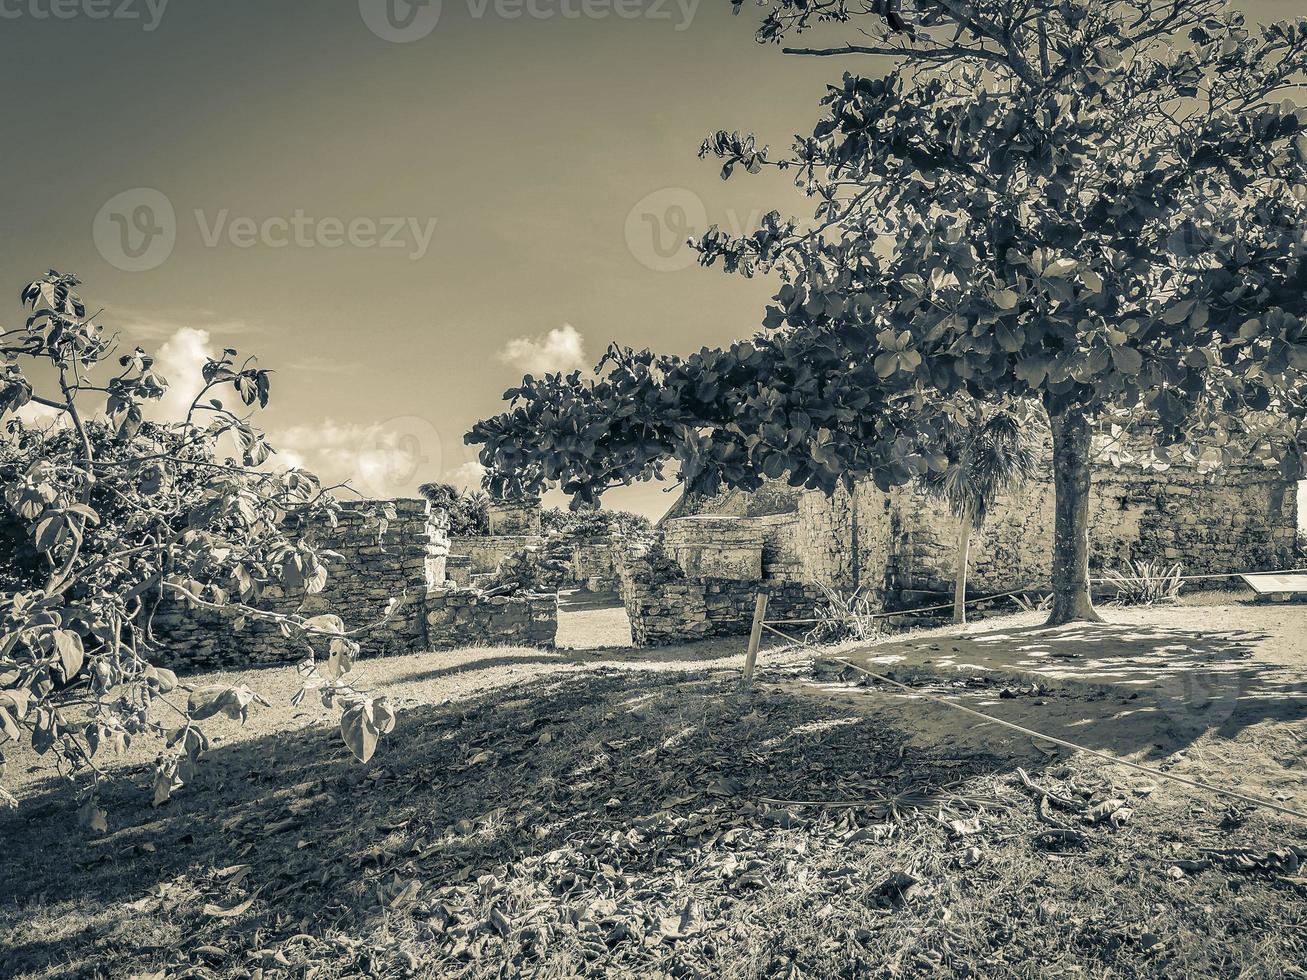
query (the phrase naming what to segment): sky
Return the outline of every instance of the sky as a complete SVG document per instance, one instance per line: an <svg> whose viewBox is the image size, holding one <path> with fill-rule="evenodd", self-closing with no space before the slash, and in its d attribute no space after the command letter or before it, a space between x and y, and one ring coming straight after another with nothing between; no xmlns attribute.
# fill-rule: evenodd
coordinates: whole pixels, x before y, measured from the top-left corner
<svg viewBox="0 0 1307 980"><path fill-rule="evenodd" d="M812 127L825 86L847 70L874 71L866 59L802 59L754 42L755 6L733 18L728 0L286 0L0 0L0 167L0 325L18 321L20 287L51 267L80 276L85 299L126 342L152 350L177 390L155 415L186 401L206 354L231 346L275 370L272 404L261 420L281 458L373 496L411 496L427 480L475 480L475 453L461 438L474 421L502 410L501 394L524 373L589 366L611 342L683 353L753 334L776 284L700 268L680 242L711 224L747 232L769 208L806 218L811 206L783 174L720 180L716 165L696 159L700 140L714 129L750 130L779 150ZM661 487L614 491L605 502L656 517L675 500ZM1248 0L1241 7L1260 20L1299 16L1301 0Z"/></svg>

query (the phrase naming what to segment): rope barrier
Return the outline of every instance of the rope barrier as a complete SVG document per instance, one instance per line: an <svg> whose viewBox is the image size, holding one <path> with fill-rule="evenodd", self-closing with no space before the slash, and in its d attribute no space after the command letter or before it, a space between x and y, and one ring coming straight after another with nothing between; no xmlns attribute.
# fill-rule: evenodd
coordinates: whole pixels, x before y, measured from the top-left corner
<svg viewBox="0 0 1307 980"><path fill-rule="evenodd" d="M1307 813L1300 812L1266 799L1225 789L1136 763L1056 737L1050 736L968 707L948 699L926 693L839 657L830 657L831 661L840 663L880 682L903 690L912 695L956 710L1015 731L1024 735L1097 757L1113 764L1142 772L1156 778L1169 780L1218 795L1271 810L1278 813L1307 821ZM822 651L803 640L792 637L764 623L763 627L783 639L821 655Z"/></svg>

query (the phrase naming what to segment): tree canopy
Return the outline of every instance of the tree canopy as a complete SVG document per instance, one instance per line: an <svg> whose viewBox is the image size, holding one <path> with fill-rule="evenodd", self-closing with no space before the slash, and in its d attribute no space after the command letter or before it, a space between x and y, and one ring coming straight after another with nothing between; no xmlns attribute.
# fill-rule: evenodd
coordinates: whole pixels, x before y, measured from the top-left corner
<svg viewBox="0 0 1307 980"><path fill-rule="evenodd" d="M751 135L719 130L704 141L700 155L720 161L723 179L772 167L791 171L813 214L804 222L771 211L754 233L734 238L714 227L695 243L702 264L740 275L774 274L781 284L754 339L685 357L611 349L595 376L525 378L508 412L479 424L470 435L502 490L554 481L585 501L612 485L656 476L671 457L697 490L721 481L751 490L765 477L826 490L864 476L887 488L943 468L942 423L968 397L996 406L1034 401L1052 421L1059 508L1054 563L1055 621L1089 617L1086 533L1090 426L1102 421L1156 425L1156 463L1201 457L1225 463L1249 453L1296 473L1307 361L1303 219L1307 202L1307 113L1288 101L1307 69L1307 21L1251 27L1222 0L883 0L858 4L775 0L763 18L759 40L782 43L806 33L857 33L858 43L784 49L797 55L888 58L893 70L879 77L848 73L828 90L812 133L777 155Z"/></svg>

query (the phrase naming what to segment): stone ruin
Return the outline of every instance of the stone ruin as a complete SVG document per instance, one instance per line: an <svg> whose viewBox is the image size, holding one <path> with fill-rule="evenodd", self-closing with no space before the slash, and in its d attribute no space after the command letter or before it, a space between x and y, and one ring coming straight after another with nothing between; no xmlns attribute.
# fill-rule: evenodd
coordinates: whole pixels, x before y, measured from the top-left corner
<svg viewBox="0 0 1307 980"><path fill-rule="evenodd" d="M390 500L396 516L379 535L377 525L365 515L366 504L345 503L338 524L313 529L319 545L341 556L330 563L325 591L308 597L287 596L272 588L265 597L266 607L287 612L299 607L308 615L331 612L339 616L351 630L384 620L391 598L400 599L397 610L382 625L359 638L366 655L400 654L445 648L496 645L553 647L557 629L557 593L527 588L491 593L447 577L450 543L440 518L423 499ZM154 612L152 620L159 656L173 664L213 667L300 661L307 652L303 643L291 644L276 625L252 618L237 630L234 615L190 608L181 601L169 601Z"/></svg>
<svg viewBox="0 0 1307 980"><path fill-rule="evenodd" d="M707 500L684 497L654 532L630 537L543 534L538 504L493 504L488 536L449 539L425 500L394 500L397 517L379 538L357 506L347 505L338 527L318 529L319 543L341 555L322 594L308 598L307 611L338 613L351 629L380 619L391 596L404 597L396 615L362 641L365 652L379 654L486 645L552 646L556 638L559 588L620 593L637 645L658 645L748 632L758 592L769 594L769 620L810 618L828 600L823 588L860 591L883 609L903 609L949 598L954 575L956 522L944 506L909 487L883 492L868 482L830 497L773 483L754 493L729 492ZM1237 465L1206 475L1189 466L1160 471L1101 462L1094 466L1091 502L1091 566L1096 575L1138 559L1180 564L1192 575L1294 568L1297 544L1297 484L1261 466ZM1049 588L1053 527L1053 484L1047 450L1036 479L998 501L983 529L972 537L969 584L972 596ZM277 627L252 620L237 633L228 618L174 604L155 611L154 628L169 656L207 666L298 660ZM271 603L294 609L296 598L271 595Z"/></svg>
<svg viewBox="0 0 1307 980"><path fill-rule="evenodd" d="M542 527L540 502L496 502L489 506L489 534L484 536L461 536L450 540L449 577L462 584L490 586L504 579L549 590L577 588L597 593L618 591L619 583L618 566L623 545L616 535L544 534Z"/></svg>
<svg viewBox="0 0 1307 980"><path fill-rule="evenodd" d="M955 571L957 523L945 506L910 487L885 492L865 481L830 498L821 493L770 485L761 493L727 492L713 499L684 501L661 525L667 551L688 577L725 576L774 590L808 582L848 591L859 588L886 609L899 609L951 598ZM1182 465L1159 471L1128 462L1113 466L1101 440L1091 490L1091 573L1123 569L1129 561L1151 560L1180 565L1191 575L1294 568L1298 535L1297 483L1257 464L1238 464L1206 474ZM972 597L1025 589L1049 589L1054 521L1051 446L1046 445L1036 478L994 505L984 528L972 537L968 584Z"/></svg>

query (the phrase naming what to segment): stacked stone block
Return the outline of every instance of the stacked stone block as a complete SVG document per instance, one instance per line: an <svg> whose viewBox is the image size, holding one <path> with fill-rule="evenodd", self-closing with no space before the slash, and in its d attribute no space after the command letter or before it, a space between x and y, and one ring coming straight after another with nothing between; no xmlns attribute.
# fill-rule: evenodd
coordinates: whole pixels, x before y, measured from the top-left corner
<svg viewBox="0 0 1307 980"><path fill-rule="evenodd" d="M364 655L384 655L422 649L426 643L422 601L431 583L429 576L442 569L447 541L431 523L426 500L391 500L396 516L381 533L379 525L363 512L367 504L343 503L338 525L313 527L309 532L320 548L335 552L341 557L328 559L328 579L323 592L308 596L287 596L274 587L263 598L263 607L273 611L336 614L350 631L382 621L391 598L403 598L399 610L382 624L358 637ZM214 667L299 661L309 652L302 642L291 643L276 625L251 617L242 625L237 614L189 608L183 601L169 599L151 615L156 658L171 665Z"/></svg>
<svg viewBox="0 0 1307 980"><path fill-rule="evenodd" d="M558 602L556 593L528 593L516 595L489 595L471 588L449 588L428 592L425 603L425 621L428 646L432 649L455 648L470 646L519 646L552 647L556 639Z"/></svg>

